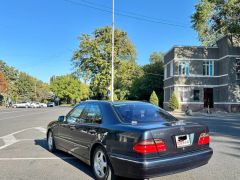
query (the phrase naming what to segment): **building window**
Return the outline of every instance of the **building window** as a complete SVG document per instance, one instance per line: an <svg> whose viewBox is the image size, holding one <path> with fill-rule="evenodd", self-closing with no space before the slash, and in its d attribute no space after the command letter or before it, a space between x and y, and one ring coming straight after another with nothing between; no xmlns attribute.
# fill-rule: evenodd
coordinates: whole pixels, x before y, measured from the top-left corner
<svg viewBox="0 0 240 180"><path fill-rule="evenodd" d="M178 90L180 101L181 102L185 102L189 101L190 93L189 92L189 88L183 87L178 87L177 92Z"/></svg>
<svg viewBox="0 0 240 180"><path fill-rule="evenodd" d="M240 80L240 58L236 58L236 79L239 80Z"/></svg>
<svg viewBox="0 0 240 180"><path fill-rule="evenodd" d="M213 76L214 72L214 68L213 63L214 65L213 61L204 61L203 64L203 75L209 76Z"/></svg>
<svg viewBox="0 0 240 180"><path fill-rule="evenodd" d="M168 78L167 77L167 66L165 66L164 69L164 79Z"/></svg>
<svg viewBox="0 0 240 180"><path fill-rule="evenodd" d="M200 90L194 90L193 93L193 97L194 101L199 101L200 99Z"/></svg>
<svg viewBox="0 0 240 180"><path fill-rule="evenodd" d="M189 62L183 61L184 62L179 62L178 69L179 75L182 75L189 76L189 70L190 72L189 67Z"/></svg>
<svg viewBox="0 0 240 180"><path fill-rule="evenodd" d="M171 60L170 67L170 76L173 76L173 62Z"/></svg>

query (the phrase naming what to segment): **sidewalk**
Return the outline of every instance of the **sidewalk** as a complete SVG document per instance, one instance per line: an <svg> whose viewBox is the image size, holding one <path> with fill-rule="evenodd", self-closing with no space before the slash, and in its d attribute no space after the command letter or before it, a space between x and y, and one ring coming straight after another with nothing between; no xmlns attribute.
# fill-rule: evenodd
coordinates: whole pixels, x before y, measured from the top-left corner
<svg viewBox="0 0 240 180"><path fill-rule="evenodd" d="M168 112L171 114L175 116L186 117L224 117L239 116L240 119L240 113L235 113L219 112L208 113L202 112L194 112L193 111L192 116L187 116L184 112L179 111L175 112Z"/></svg>
<svg viewBox="0 0 240 180"><path fill-rule="evenodd" d="M213 117L222 118L227 117L231 118L232 116L237 117L235 116L239 116L240 119L240 113L234 113L220 112L216 112L208 114L209 113L199 112L194 112L193 111L192 116L188 116L183 112L168 112L171 114L175 116L182 117Z"/></svg>

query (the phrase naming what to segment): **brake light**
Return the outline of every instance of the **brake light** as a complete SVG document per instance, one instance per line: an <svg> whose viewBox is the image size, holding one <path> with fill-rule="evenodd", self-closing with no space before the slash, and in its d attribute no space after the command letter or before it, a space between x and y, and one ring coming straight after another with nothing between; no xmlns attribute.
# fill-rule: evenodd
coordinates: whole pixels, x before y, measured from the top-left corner
<svg viewBox="0 0 240 180"><path fill-rule="evenodd" d="M141 153L144 154L151 153L162 152L166 151L166 146L163 140L159 139L146 139L148 140L144 140L136 144L135 144L133 148L135 152Z"/></svg>
<svg viewBox="0 0 240 180"><path fill-rule="evenodd" d="M210 143L210 138L209 133L201 133L199 138L198 143L200 145L205 145Z"/></svg>

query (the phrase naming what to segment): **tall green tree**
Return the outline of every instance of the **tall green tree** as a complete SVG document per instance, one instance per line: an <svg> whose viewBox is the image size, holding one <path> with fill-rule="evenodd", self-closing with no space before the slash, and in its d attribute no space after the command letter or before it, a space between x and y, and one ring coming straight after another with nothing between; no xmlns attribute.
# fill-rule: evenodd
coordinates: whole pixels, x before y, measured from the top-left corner
<svg viewBox="0 0 240 180"><path fill-rule="evenodd" d="M192 19L193 27L198 33L199 38L203 45L209 45L213 43L220 37L224 35L226 35L230 33L233 34L239 34L240 30L240 0L200 0L198 4L195 6L196 12L192 15Z"/></svg>
<svg viewBox="0 0 240 180"><path fill-rule="evenodd" d="M131 99L144 100L148 101L152 91L155 91L159 99L159 105L162 106L163 102L163 76L164 72L163 63L162 61L157 61L159 62L152 63L145 65L142 67L143 71L143 75L140 75L133 83L130 94Z"/></svg>
<svg viewBox="0 0 240 180"><path fill-rule="evenodd" d="M165 53L163 52L154 52L150 54L150 58L149 59L150 63L154 63L162 61L163 62L164 61L164 57Z"/></svg>
<svg viewBox="0 0 240 180"><path fill-rule="evenodd" d="M117 97L118 100L124 100L129 98L130 94L131 87L133 86L133 83L137 78L142 76L143 75L143 71L141 67L136 64L135 62L131 61L120 61L118 66L116 69L115 81L114 85L115 89L115 93Z"/></svg>
<svg viewBox="0 0 240 180"><path fill-rule="evenodd" d="M52 80L50 84L50 88L56 96L60 98L62 100L67 102L68 103L75 103L80 101L83 99L87 99L89 95L89 90L87 86L79 81L75 76L71 75L64 75L62 76L58 76L53 79Z"/></svg>
<svg viewBox="0 0 240 180"><path fill-rule="evenodd" d="M20 72L18 78L16 82L17 90L17 101L26 101L35 100L35 83L34 79L27 74L22 72Z"/></svg>
<svg viewBox="0 0 240 180"><path fill-rule="evenodd" d="M0 94L6 92L7 88L7 82L3 73L1 71L0 74Z"/></svg>
<svg viewBox="0 0 240 180"><path fill-rule="evenodd" d="M21 72L14 68L7 65L4 61L0 60L0 71L4 73L8 86L7 90L4 94L5 100L8 101L27 101L25 100L32 101L42 101L40 102L46 101L49 97L50 92L48 84L41 81L23 72Z"/></svg>
<svg viewBox="0 0 240 180"><path fill-rule="evenodd" d="M86 81L90 81L91 97L98 99L107 99L107 92L110 86L111 78L111 53L112 47L111 49L112 44L111 40L112 36L112 31L111 27L107 26L108 27L99 28L94 31L92 35L84 34L79 38L80 42L79 48L74 52L72 61L75 69L76 74ZM114 47L115 55L114 59L115 67L116 71L121 61L135 61L136 57L136 52L134 46L128 37L126 32L115 28L115 40L114 38L115 48Z"/></svg>

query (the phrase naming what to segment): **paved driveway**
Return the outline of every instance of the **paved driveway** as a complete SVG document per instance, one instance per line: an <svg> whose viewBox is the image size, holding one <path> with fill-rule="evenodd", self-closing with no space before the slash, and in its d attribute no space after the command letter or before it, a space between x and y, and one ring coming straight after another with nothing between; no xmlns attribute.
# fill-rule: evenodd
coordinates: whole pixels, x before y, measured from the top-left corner
<svg viewBox="0 0 240 180"><path fill-rule="evenodd" d="M56 179L62 180L71 179L77 180L94 179L90 168L79 160L65 153L59 152L57 154L53 154L47 151L47 146L45 136L46 126L50 121L55 119L60 115L66 114L71 109L67 108L47 108L43 109L8 109L0 111L0 179L19 179L28 180L32 179L36 180L45 179L49 180ZM206 180L210 179L219 180L239 179L240 175L240 116L235 114L213 117L179 117L188 121L204 123L208 124L212 133L211 137L212 141L211 146L214 150L214 154L209 164L203 167L179 174L171 175L159 178L154 178L154 180L177 180L175 179L182 180Z"/></svg>

